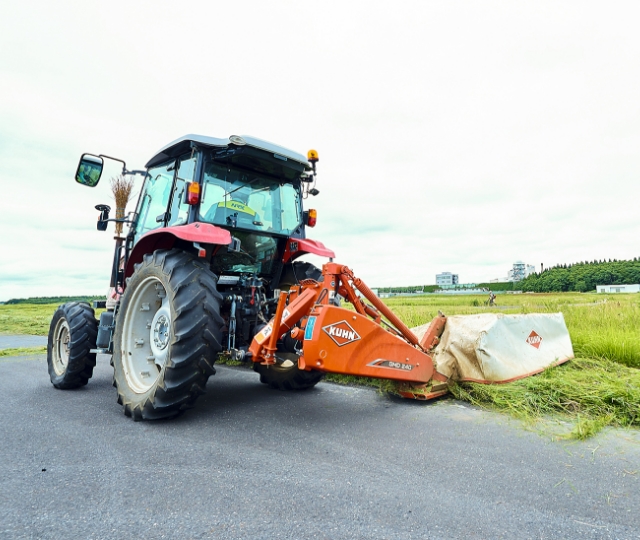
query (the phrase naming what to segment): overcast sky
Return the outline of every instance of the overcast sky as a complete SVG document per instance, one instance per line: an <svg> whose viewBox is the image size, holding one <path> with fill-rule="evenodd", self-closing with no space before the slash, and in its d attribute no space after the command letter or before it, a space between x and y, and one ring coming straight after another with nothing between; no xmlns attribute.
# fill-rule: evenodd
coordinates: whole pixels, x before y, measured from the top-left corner
<svg viewBox="0 0 640 540"><path fill-rule="evenodd" d="M639 257L640 133L640 4L636 2L490 2L400 1L146 2L29 1L0 3L0 246L0 301L18 297L103 293L107 289L113 250L113 231L97 232L95 203L113 204L107 180L92 190L72 181L81 152L101 153L125 159L129 168L141 168L161 146L189 132L223 138L232 134L251 134L304 153L311 147L319 151L318 197L309 200L318 210L318 224L308 236L323 242L371 286L434 284L436 272L455 272L465 284L503 277L516 259L538 266L607 258Z"/></svg>

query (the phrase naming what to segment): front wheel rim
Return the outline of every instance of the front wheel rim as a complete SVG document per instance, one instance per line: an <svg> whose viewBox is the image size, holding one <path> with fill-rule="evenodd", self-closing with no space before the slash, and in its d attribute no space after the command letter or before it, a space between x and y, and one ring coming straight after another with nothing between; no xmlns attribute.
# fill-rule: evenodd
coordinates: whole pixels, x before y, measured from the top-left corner
<svg viewBox="0 0 640 540"><path fill-rule="evenodd" d="M70 351L69 347L70 339L70 330L68 322L64 319L59 319L54 330L54 337L52 354L53 368L57 375L62 375L65 373L68 366Z"/></svg>
<svg viewBox="0 0 640 540"><path fill-rule="evenodd" d="M169 299L165 287L157 277L149 277L142 281L133 293L125 314L121 344L122 367L128 385L135 393L144 393L155 385L165 367L170 353L172 333L172 318Z"/></svg>

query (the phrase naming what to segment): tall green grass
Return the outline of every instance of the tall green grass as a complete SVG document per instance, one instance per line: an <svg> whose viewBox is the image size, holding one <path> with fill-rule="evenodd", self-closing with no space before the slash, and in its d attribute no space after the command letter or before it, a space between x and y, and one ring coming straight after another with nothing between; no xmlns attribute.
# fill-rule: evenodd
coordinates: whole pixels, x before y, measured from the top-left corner
<svg viewBox="0 0 640 540"><path fill-rule="evenodd" d="M410 328L429 322L441 310L447 315L465 315L490 312L510 314L527 313L549 313L562 312L569 331L576 356L591 358L603 358L632 367L640 368L640 295L629 294L619 295L607 295L572 293L557 293L553 294L535 294L499 295L497 307L485 306L486 296L459 296L437 295L402 297L394 297L383 300Z"/></svg>

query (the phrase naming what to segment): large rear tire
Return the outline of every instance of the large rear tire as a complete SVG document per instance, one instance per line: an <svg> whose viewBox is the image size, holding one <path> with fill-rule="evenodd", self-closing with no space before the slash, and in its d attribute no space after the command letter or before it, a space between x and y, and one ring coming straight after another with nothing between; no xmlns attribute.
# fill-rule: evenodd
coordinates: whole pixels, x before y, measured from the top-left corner
<svg viewBox="0 0 640 540"><path fill-rule="evenodd" d="M294 353L278 350L275 354L276 363L271 365L263 365L259 363L254 363L253 368L260 376L260 382L274 389L281 390L305 390L313 387L321 381L324 376L324 372L314 371L307 371L298 369L298 355Z"/></svg>
<svg viewBox="0 0 640 540"><path fill-rule="evenodd" d="M96 361L96 354L89 351L95 349L98 328L98 323L95 318L94 311L88 303L70 302L58 307L53 316L48 337L47 356L48 369L51 381L54 387L61 389L72 389L86 385L92 376Z"/></svg>
<svg viewBox="0 0 640 540"><path fill-rule="evenodd" d="M223 320L220 314L221 295L217 290L217 278L210 270L207 263L179 249L161 250L146 255L128 282L117 316L112 362L114 369L114 385L117 389L119 403L123 405L125 414L136 420L159 419L177 416L190 407L204 391L208 378L215 373L214 363L221 346Z"/></svg>

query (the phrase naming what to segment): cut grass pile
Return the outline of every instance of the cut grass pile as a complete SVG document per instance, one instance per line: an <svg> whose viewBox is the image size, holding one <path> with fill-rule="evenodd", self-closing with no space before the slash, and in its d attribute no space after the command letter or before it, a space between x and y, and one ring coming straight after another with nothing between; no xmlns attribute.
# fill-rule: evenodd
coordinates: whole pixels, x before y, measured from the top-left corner
<svg viewBox="0 0 640 540"><path fill-rule="evenodd" d="M465 384L452 386L451 391L455 397L479 406L487 406L530 423L544 417L559 415L573 421L575 426L566 437L582 439L589 437L609 425L620 427L640 427L640 371L605 359L591 359L579 358L557 367L548 369L538 375L507 384L498 385Z"/></svg>

